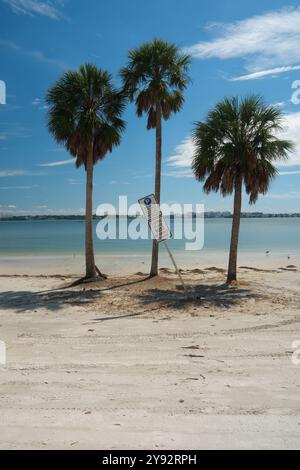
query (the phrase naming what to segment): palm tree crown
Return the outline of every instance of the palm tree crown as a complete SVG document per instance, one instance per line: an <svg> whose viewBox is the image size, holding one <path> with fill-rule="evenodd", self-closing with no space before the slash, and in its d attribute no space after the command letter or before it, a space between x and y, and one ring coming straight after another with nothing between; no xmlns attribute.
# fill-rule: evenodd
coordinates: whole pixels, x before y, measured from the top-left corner
<svg viewBox="0 0 300 470"><path fill-rule="evenodd" d="M48 92L46 99L49 106L48 119L48 127L58 143L63 143L67 149L76 159L76 166L86 165L87 148L91 140L93 145L93 165L102 158L116 146L120 144L121 136L126 124L121 118L125 105L125 96L112 85L111 76L108 72L102 70L91 64L81 65L78 71L67 71Z"/></svg>
<svg viewBox="0 0 300 470"><path fill-rule="evenodd" d="M244 99L234 98L227 98L220 102L213 110L209 112L206 121L196 123L193 135L195 150L193 165L194 174L198 180L205 180L204 189L207 193L211 191L220 191L223 196L233 193L237 178L242 178L251 204L256 202L259 193L265 194L268 190L271 179L278 173L273 165L274 161L288 159L288 152L292 150L293 144L289 141L278 138L278 134L282 129L283 114L277 106L266 106L260 96L251 96Z"/></svg>
<svg viewBox="0 0 300 470"><path fill-rule="evenodd" d="M183 104L184 98L182 93L186 87L189 81L187 73L191 58L187 55L181 54L176 46L160 39L155 39L150 43L146 43L136 49L129 52L129 60L128 65L121 70L121 76L126 90L131 101L135 100L137 108L137 114L140 118L144 112L148 114L147 129L156 128L156 112L158 104L160 104L163 118L167 120L172 112L175 113L179 111Z"/></svg>

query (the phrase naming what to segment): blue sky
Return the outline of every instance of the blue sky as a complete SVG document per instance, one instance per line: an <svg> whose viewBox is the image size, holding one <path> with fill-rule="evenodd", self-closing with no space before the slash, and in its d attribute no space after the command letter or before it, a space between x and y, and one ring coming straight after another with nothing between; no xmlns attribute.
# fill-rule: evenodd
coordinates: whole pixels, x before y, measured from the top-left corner
<svg viewBox="0 0 300 470"><path fill-rule="evenodd" d="M190 135L194 121L203 119L209 108L226 95L262 94L268 103L278 103L286 114L284 135L296 141L296 150L289 162L279 168L281 174L273 183L268 195L260 198L255 206L249 207L245 196L243 209L270 212L300 212L300 4L275 0L245 2L229 0L153 0L149 3L136 0L85 1L81 0L0 0L1 29L0 34L0 79L6 83L6 105L0 105L0 213L79 213L84 206L85 180L84 170L75 168L67 152L57 146L46 128L46 108L44 99L47 89L67 68L77 68L80 63L91 62L112 72L116 84L120 84L117 72L126 61L128 50L156 37L164 38L189 51L193 57L191 71L192 82L186 92L186 101L183 110L163 125L163 165L162 202L204 203L206 210L232 210L232 199L213 194L208 196L203 194L201 183L197 183L191 175L190 162L193 149ZM146 118L137 119L133 105L129 105L124 116L128 125L120 146L95 167L94 207L103 202L116 204L119 195L127 195L131 204L140 197L153 191L155 143L154 131L146 131Z"/></svg>

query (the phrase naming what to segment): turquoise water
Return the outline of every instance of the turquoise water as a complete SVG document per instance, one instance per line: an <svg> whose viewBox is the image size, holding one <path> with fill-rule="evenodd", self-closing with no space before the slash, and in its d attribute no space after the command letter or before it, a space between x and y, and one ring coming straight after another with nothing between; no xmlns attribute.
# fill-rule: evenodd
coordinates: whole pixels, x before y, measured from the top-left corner
<svg viewBox="0 0 300 470"><path fill-rule="evenodd" d="M56 255L78 253L84 253L84 221L76 220L48 220L44 221L0 221L0 256L33 255ZM240 251L255 252L263 253L267 250L283 254L291 255L300 253L300 218L264 218L260 219L241 219ZM206 219L204 223L204 252L219 251L227 251L229 246L231 223L231 219ZM99 240L95 234L95 251L99 253L119 253L148 252L151 248L151 240ZM186 240L171 240L170 245L176 251L184 251ZM96 230L97 221L93 222Z"/></svg>

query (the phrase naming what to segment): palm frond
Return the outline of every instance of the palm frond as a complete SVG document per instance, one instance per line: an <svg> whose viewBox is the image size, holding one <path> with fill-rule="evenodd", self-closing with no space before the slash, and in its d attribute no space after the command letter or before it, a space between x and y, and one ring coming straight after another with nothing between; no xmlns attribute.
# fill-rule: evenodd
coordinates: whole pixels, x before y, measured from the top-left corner
<svg viewBox="0 0 300 470"><path fill-rule="evenodd" d="M53 135L56 141L64 145L71 155L75 157L77 167L86 164L87 152L87 143L92 139L94 146L94 164L99 159L101 159L116 146L120 143L121 135L125 127L125 123L122 119L122 115L125 108L127 97L124 91L116 89L113 85L111 75L106 71L102 70L91 64L80 65L78 71L68 71L61 77L47 93L46 101L49 106L48 115L48 129Z"/></svg>
<svg viewBox="0 0 300 470"><path fill-rule="evenodd" d="M174 45L160 39L154 39L152 42L143 44L139 47L130 51L128 55L128 63L120 72L124 91L130 100L136 104L137 114L140 118L144 113L148 114L147 127L149 129L156 126L156 121L154 118L155 109L160 106L162 110L162 115L165 120L169 119L170 115L179 111L184 102L183 92L189 82L188 71L190 64L190 56L181 53L179 49Z"/></svg>
<svg viewBox="0 0 300 470"><path fill-rule="evenodd" d="M246 191L251 204L255 203L259 194L264 194L268 191L271 180L276 176L277 172L274 162L287 159L294 148L294 144L290 141L278 137L283 128L284 116L279 107L266 105L260 96L251 95L242 99L235 97L226 98L219 103L208 113L205 121L195 123L193 134L193 139L195 150L192 164L192 168L197 180L204 180L204 192L220 191L223 196L233 193L236 179L243 177Z"/></svg>

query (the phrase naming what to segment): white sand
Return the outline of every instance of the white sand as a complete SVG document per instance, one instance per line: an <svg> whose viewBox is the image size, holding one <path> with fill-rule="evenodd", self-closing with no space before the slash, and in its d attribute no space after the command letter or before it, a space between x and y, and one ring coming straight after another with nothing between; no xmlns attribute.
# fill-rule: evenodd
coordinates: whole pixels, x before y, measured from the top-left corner
<svg viewBox="0 0 300 470"><path fill-rule="evenodd" d="M292 364L292 342L300 338L300 267L280 269L276 262L273 270L267 272L240 269L240 287L228 288L223 285L224 274L214 269L198 273L185 272L184 277L191 289L187 299L178 288L177 278L166 271L159 280L145 280L141 275L113 278L90 286L68 287L69 277L0 277L0 339L7 343L7 365L0 368L0 449L82 449L87 448L122 449L283 448L300 448L300 366Z"/></svg>
<svg viewBox="0 0 300 470"><path fill-rule="evenodd" d="M85 259L83 255L76 253L72 255L51 255L42 254L33 256L29 255L0 255L0 273L11 274L54 274L61 273L71 275L83 275ZM117 253L106 252L102 253L96 253L96 262L102 271L111 275L127 275L128 273L133 274L137 272L148 272L151 261L151 254L143 252ZM285 252L270 252L267 256L265 252L248 251L248 252L241 251L239 254L239 266L243 265L270 269L282 267L291 264L300 266L300 252L287 251ZM215 251L207 251L174 251L174 255L179 267L184 269L203 268L209 266L214 266L222 268L227 266L228 258L228 254L225 250ZM160 247L160 265L166 267L172 267L172 264L164 247ZM168 244L173 251L172 241Z"/></svg>

